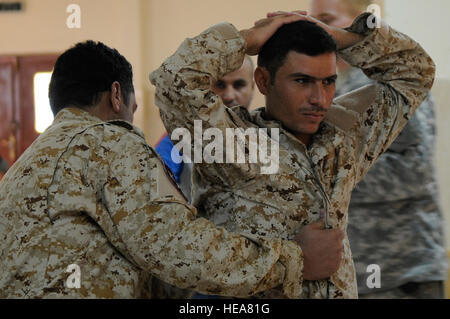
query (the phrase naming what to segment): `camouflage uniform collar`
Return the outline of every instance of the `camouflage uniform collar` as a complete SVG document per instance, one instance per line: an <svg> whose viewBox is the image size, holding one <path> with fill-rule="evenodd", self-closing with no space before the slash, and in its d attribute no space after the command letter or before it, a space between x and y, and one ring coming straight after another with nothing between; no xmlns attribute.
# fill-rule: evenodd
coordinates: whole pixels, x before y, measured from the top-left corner
<svg viewBox="0 0 450 319"><path fill-rule="evenodd" d="M141 129L126 121L122 120L118 120L104 121L97 117L82 109L74 107L65 108L59 112L57 114L54 121L54 124L57 124L70 121L78 121L89 122L93 124L109 123L110 124L119 126L125 128L131 132L136 134L145 140L145 136Z"/></svg>
<svg viewBox="0 0 450 319"><path fill-rule="evenodd" d="M58 112L55 118L54 122L56 123L76 120L79 121L97 122L99 123L104 122L99 118L82 109L74 107L67 107L69 108L65 108Z"/></svg>
<svg viewBox="0 0 450 319"><path fill-rule="evenodd" d="M268 120L264 118L266 117L265 110L265 106L252 111L251 113L254 124L255 122L259 127L266 128L280 128L280 134L285 135L291 142L297 145L304 150L306 154L310 156L315 164L328 154L327 148L328 148L336 131L334 126L326 121L324 121L320 124L319 129L316 133L312 135L309 147L307 147L291 133L285 129L283 127L280 121L276 120Z"/></svg>
<svg viewBox="0 0 450 319"><path fill-rule="evenodd" d="M267 116L265 112L265 107L261 107L252 111L251 114L253 122L257 124L259 127L266 128L279 128L280 132L297 140L294 135L285 129L283 127L282 123L278 120L271 119L267 119L266 120ZM312 141L311 146L315 141L319 140L318 136L322 135L331 131L332 131L332 125L325 120L320 124L318 132L312 135Z"/></svg>
<svg viewBox="0 0 450 319"><path fill-rule="evenodd" d="M259 127L266 128L279 128L281 132L282 131L286 131L284 130L280 121L272 119L266 119L268 118L265 107L261 107L252 111L251 114L253 122L257 124Z"/></svg>

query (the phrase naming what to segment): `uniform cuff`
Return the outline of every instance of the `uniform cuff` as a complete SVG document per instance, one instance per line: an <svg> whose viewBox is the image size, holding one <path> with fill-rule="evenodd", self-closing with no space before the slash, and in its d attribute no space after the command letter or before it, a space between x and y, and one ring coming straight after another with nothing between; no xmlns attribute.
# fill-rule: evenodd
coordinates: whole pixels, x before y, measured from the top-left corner
<svg viewBox="0 0 450 319"><path fill-rule="evenodd" d="M284 280L282 288L283 294L289 298L294 299L298 299L302 298L303 286L303 273L304 263L303 265L304 257L302 251L299 245L292 241L284 241L282 247L280 254L280 261L285 267L285 273Z"/></svg>
<svg viewBox="0 0 450 319"><path fill-rule="evenodd" d="M220 74L218 74L218 78L220 78L227 74L237 70L242 66L245 57L246 47L246 42L237 29L231 24L226 22L222 22L211 27L203 33L212 33L218 36L218 41L222 44L220 52L221 56L221 61Z"/></svg>
<svg viewBox="0 0 450 319"><path fill-rule="evenodd" d="M381 19L379 27L371 27L370 28L373 16L369 13L363 13L355 19L352 25L344 30L365 36L365 38L352 46L339 51L339 56L352 66L361 67L370 62L385 54L384 48L390 44L386 41L389 38L390 28L388 24Z"/></svg>

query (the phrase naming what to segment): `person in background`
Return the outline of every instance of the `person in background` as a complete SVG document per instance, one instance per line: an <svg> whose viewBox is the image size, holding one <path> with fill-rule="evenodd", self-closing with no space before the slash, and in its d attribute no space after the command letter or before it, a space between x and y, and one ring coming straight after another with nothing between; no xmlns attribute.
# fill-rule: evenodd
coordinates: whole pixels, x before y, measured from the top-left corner
<svg viewBox="0 0 450 319"><path fill-rule="evenodd" d="M228 74L217 80L212 79L212 91L221 97L223 102L227 107L242 106L249 109L254 93L255 84L253 79L254 65L250 56L246 56L242 66L237 70Z"/></svg>
<svg viewBox="0 0 450 319"><path fill-rule="evenodd" d="M242 106L249 109L253 97L255 85L253 78L254 64L250 56L246 56L242 65L239 69L226 75L221 78L216 80L212 79L211 87L214 93L220 96L227 107ZM171 154L174 144L166 132L155 147L156 150L172 173L179 186L189 203L191 199L191 185L192 163L175 163L172 159ZM180 156L182 155L178 152Z"/></svg>
<svg viewBox="0 0 450 319"><path fill-rule="evenodd" d="M386 152L382 155L353 192L349 208L349 217L348 234L355 264L360 298L444 298L444 282L447 278L447 259L444 243L442 211L439 206L438 184L436 179L433 159L436 134L435 107L432 98L429 94L404 129ZM310 14L325 23L338 27L346 27L372 3L368 0L311 0L310 5ZM373 83L360 69L352 67L340 58L338 62L339 76L336 85L336 96L342 95L369 84ZM379 288L367 284L367 279L373 272L368 270L368 266L373 264L379 265L381 272L381 284Z"/></svg>

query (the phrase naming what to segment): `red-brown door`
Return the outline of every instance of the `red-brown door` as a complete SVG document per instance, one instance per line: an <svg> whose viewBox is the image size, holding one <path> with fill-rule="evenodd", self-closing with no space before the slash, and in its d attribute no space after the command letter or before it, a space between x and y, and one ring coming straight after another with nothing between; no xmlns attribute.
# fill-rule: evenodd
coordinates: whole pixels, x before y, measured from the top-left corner
<svg viewBox="0 0 450 319"><path fill-rule="evenodd" d="M41 72L51 72L58 56L56 55L35 55L31 56L0 56L0 155L10 167L15 161L25 150L39 135L35 128L34 82L35 74Z"/></svg>
<svg viewBox="0 0 450 319"><path fill-rule="evenodd" d="M19 157L25 150L40 134L35 129L35 116L34 93L34 77L36 73L52 71L57 58L54 54L50 56L28 56L18 57L19 73L19 89L20 93L19 104L19 128L17 131L17 157Z"/></svg>

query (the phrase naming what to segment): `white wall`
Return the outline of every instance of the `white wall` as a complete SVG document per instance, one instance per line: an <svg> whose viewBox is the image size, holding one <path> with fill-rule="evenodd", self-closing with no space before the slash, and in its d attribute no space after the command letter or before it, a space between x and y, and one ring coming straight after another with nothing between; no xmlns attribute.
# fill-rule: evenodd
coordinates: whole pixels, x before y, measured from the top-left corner
<svg viewBox="0 0 450 319"><path fill-rule="evenodd" d="M450 21L449 17L450 11L450 1L446 0L384 0L385 14L385 18L392 26L405 33L414 37L428 52L433 58L437 66L437 78L450 78L450 37L449 33L450 27Z"/></svg>

